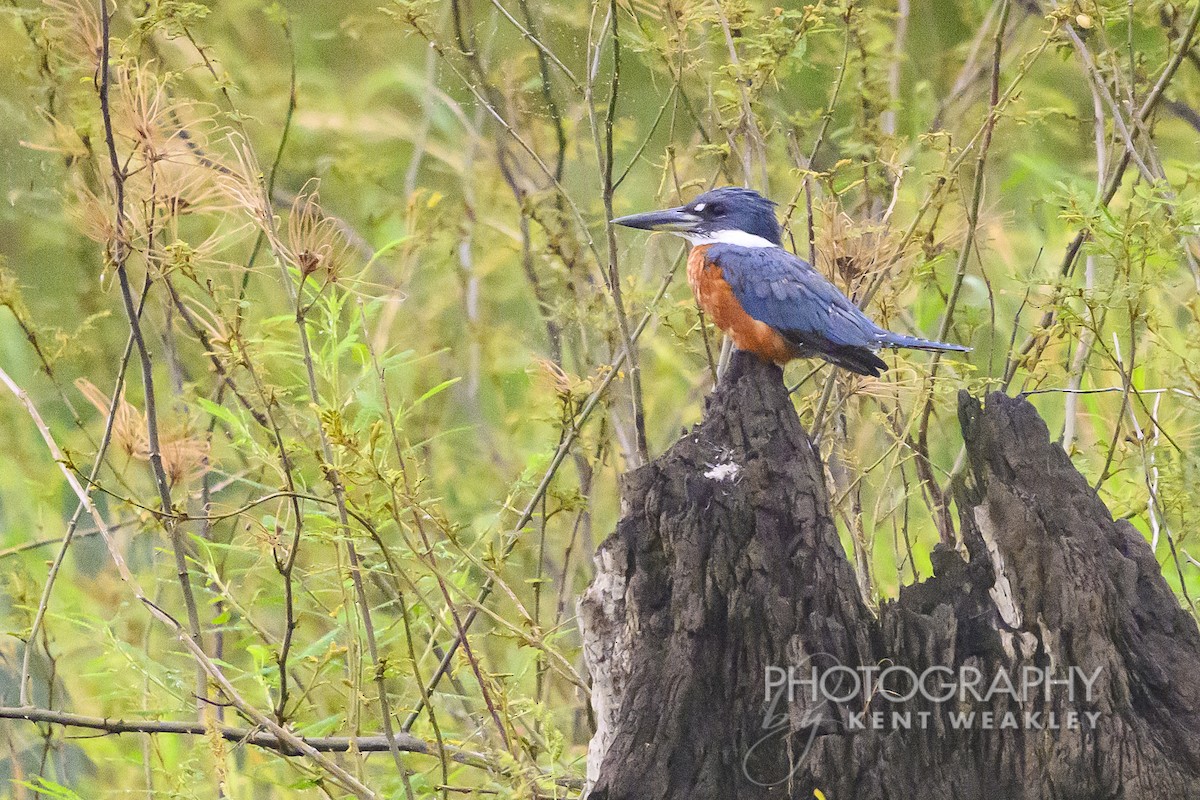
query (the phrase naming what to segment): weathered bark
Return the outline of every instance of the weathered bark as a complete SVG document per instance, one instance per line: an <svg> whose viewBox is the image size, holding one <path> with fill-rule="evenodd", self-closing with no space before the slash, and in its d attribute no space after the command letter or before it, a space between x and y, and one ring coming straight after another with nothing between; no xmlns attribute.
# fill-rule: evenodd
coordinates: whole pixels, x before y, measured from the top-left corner
<svg viewBox="0 0 1200 800"><path fill-rule="evenodd" d="M862 601L832 520L819 457L799 422L776 367L738 353L723 383L709 398L703 422L655 461L624 478L622 520L597 554L598 578L580 604L599 727L588 761L592 800L812 797L816 788L830 798L1200 798L1200 632L1170 591L1146 542L1127 522L1114 520L1026 401L993 393L984 405L963 393L959 411L970 461L969 480L958 498L965 554L941 546L934 554L935 575L873 613ZM816 703L807 686L767 704L766 668L793 666L805 680L813 668L901 666L918 676L930 667L978 669L986 702L964 693L946 702L919 697L895 703L879 692L838 703ZM996 675L1067 678L1075 666L1074 683L1024 697L987 691ZM995 712L990 729L979 716L963 730L951 726L952 712ZM1061 728L1071 712L1099 715L1071 730L1049 729L1051 712ZM864 712L883 712L883 729L874 730ZM1001 727L1007 711L1016 714L1017 729ZM911 730L890 716L909 711Z"/></svg>

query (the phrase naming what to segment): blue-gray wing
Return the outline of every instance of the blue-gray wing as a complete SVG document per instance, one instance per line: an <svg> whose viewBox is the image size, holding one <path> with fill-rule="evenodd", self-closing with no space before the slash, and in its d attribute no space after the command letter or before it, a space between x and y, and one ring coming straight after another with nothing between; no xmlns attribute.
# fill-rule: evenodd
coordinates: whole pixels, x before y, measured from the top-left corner
<svg viewBox="0 0 1200 800"><path fill-rule="evenodd" d="M843 348L860 348L877 349L885 332L868 319L859 308L805 261L781 248L755 248L718 244L706 251L707 260L719 266L735 297L750 316L770 326L799 347L820 354L829 354Z"/></svg>
<svg viewBox="0 0 1200 800"><path fill-rule="evenodd" d="M888 365L874 353L881 348L908 348L927 351L969 352L970 347L933 341L888 331L877 326L851 301L806 262L781 248L750 248L726 244L712 245L705 254L707 260L719 266L735 297L749 316L772 327L797 349L797 355L818 355L839 366L861 374L878 375Z"/></svg>

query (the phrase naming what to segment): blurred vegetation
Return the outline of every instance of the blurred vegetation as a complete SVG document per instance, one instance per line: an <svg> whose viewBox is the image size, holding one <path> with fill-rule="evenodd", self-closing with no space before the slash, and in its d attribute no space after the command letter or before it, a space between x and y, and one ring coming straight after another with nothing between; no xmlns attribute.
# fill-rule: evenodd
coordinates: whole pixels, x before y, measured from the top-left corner
<svg viewBox="0 0 1200 800"><path fill-rule="evenodd" d="M1200 593L1193 530L1200 501L1199 57L1195 5L1145 0L758 3L742 0L223 2L134 1L112 8L110 39L93 0L11 0L0 7L0 267L0 366L45 421L43 431L14 392L1 391L0 562L0 703L127 720L201 720L208 735L120 734L5 720L0 777L12 797L420 797L468 790L515 797L577 795L591 726L573 603L590 578L592 551L617 521L619 475L661 452L699 416L723 343L699 316L681 272L681 242L608 227L612 215L676 204L715 184L748 184L777 200L792 243L892 329L973 345L966 359L889 352L890 372L872 381L801 361L787 369L803 421L819 435L848 552L873 603L930 574L928 552L955 521L951 484L962 467L955 392L1025 391L1111 509L1146 533L1185 605ZM407 729L434 753L284 755L212 734L219 724L343 738ZM87 488L87 510L64 476Z"/></svg>

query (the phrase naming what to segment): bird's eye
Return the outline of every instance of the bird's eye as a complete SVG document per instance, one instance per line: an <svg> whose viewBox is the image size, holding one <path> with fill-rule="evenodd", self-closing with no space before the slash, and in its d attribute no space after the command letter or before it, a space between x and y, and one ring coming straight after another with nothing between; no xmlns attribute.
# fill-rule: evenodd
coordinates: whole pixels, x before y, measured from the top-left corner
<svg viewBox="0 0 1200 800"><path fill-rule="evenodd" d="M721 215L724 211L723 205L718 204L708 204L707 210L709 214L713 216L717 216Z"/></svg>

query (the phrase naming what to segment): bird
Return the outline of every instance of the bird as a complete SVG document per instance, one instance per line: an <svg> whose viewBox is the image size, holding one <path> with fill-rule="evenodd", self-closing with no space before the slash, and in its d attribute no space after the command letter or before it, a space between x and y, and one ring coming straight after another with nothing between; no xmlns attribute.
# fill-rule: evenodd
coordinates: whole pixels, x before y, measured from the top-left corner
<svg viewBox="0 0 1200 800"><path fill-rule="evenodd" d="M727 186L704 192L687 205L612 219L613 224L641 230L669 232L685 238L691 245L687 265L688 281L701 309L732 339L735 346L781 366L794 359L816 357L860 375L877 377L889 366L876 353L883 348L903 348L927 351L970 352L969 347L918 338L882 329L814 267L782 246L782 230L775 214L775 203L750 188Z"/></svg>

